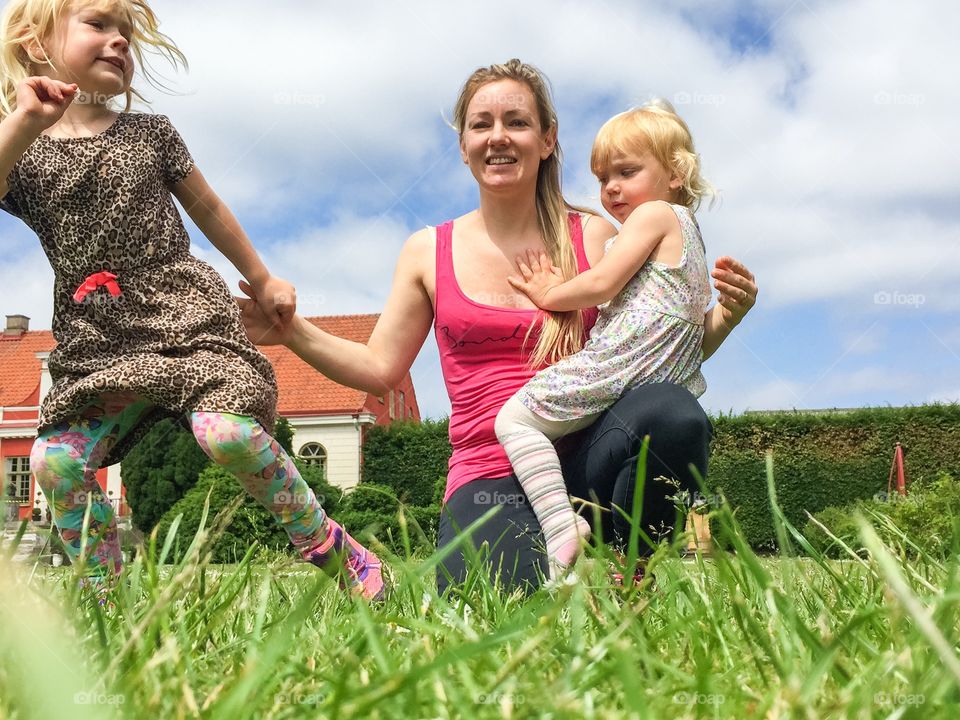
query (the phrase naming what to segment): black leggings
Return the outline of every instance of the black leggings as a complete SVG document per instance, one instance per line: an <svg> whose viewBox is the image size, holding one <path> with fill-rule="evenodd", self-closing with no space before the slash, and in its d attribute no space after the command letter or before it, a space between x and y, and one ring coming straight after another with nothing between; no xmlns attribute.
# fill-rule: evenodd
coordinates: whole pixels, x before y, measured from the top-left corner
<svg viewBox="0 0 960 720"><path fill-rule="evenodd" d="M682 386L666 383L641 386L628 392L589 427L561 439L557 445L565 482L572 496L598 502L606 510L617 506L629 513L632 506L637 461L644 436L650 435L641 523L644 529L669 530L675 521L676 509L670 498L678 489L655 478L674 478L682 489L697 490L696 482L688 467L692 465L705 476L712 426L697 400ZM471 534L471 544L475 549L487 542L493 575L506 589L524 584L529 591L540 585L538 573L547 574L540 526L515 475L492 479L478 479L459 488L445 504L440 518L438 546L442 548L456 539L461 529L476 521L495 504L501 505L500 512ZM630 525L620 511L602 512L600 532L605 540L620 544L628 537ZM438 587L442 593L449 583L448 574L457 583L466 577L466 560L462 546L447 557L438 572ZM586 518L594 525L594 515L587 511Z"/></svg>

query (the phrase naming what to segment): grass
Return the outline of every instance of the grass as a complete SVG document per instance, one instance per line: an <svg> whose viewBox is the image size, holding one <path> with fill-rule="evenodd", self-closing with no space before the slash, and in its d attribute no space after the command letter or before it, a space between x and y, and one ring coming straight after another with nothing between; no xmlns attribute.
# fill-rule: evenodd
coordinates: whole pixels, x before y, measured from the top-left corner
<svg viewBox="0 0 960 720"><path fill-rule="evenodd" d="M255 563L252 551L235 566L210 566L208 550L225 517L198 533L181 563L164 564L173 536L140 552L103 608L69 571L0 565L0 717L16 718L353 718L677 718L950 718L960 709L959 552L944 564L923 553L882 544L866 519L861 526L870 556L837 561L822 557L779 515L781 557L760 558L742 542L729 507L715 511L731 551L681 561L675 546L659 545L648 566L657 578L623 593L607 580L608 552L600 548L578 566L577 582L527 597L498 591L478 565L461 589L438 597L433 574L440 557L388 559L395 581L387 602L374 607L342 595L324 575L283 558Z"/></svg>

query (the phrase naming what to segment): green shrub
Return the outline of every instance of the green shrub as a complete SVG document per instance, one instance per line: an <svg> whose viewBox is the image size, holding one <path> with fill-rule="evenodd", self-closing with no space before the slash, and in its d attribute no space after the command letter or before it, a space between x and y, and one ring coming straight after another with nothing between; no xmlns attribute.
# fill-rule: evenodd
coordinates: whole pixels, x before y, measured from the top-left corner
<svg viewBox="0 0 960 720"><path fill-rule="evenodd" d="M714 492L722 492L735 510L747 541L755 548L776 548L776 542L766 483L765 456L768 449L774 453L776 490L786 518L799 527L806 523L806 512L816 513L829 506L841 507L859 499L869 499L886 488L895 442L900 441L907 452L906 469L911 484L934 480L941 471L960 477L960 457L955 450L960 444L960 404L896 408L876 408L837 413L799 412L714 417L714 433L707 486Z"/></svg>
<svg viewBox="0 0 960 720"><path fill-rule="evenodd" d="M208 522L239 494L246 496L244 502L213 549L213 563L232 563L242 558L251 544L272 551L292 551L288 537L280 525L253 497L248 495L235 476L219 466L212 465L202 472L196 486L189 490L184 497L165 513L158 524L159 543L162 543L174 519L183 512L183 516L178 532L178 539L192 538L198 528L207 494L210 493L210 510ZM339 509L342 493L339 489L327 483L319 469L311 467L300 467L302 475L332 516ZM176 544L172 560L178 560L190 541L182 540Z"/></svg>
<svg viewBox="0 0 960 720"><path fill-rule="evenodd" d="M412 551L432 551L435 547L440 508L438 503L422 506L401 504L391 488L377 483L362 483L346 496L335 517L353 536L362 539L371 534L397 554L404 554L399 515L401 505L407 522L407 531L410 538ZM417 524L423 530L422 535L416 528Z"/></svg>
<svg viewBox="0 0 960 720"><path fill-rule="evenodd" d="M841 507L828 507L813 516L855 552L864 552L855 518L856 513L864 514L873 522L880 537L890 546L900 548L905 555L916 557L919 551L899 536L901 532L914 544L934 558L944 559L956 549L955 541L960 541L956 526L960 513L960 483L944 472L932 480L923 480L911 485L907 497L896 495L887 499L859 500ZM811 520L804 527L804 534L814 547L832 557L847 557L846 553ZM890 522L876 522L874 513Z"/></svg>
<svg viewBox="0 0 960 720"><path fill-rule="evenodd" d="M126 489L126 500L131 509L133 524L140 530L149 532L160 520L162 516L196 484L201 473L211 462L194 438L193 434L173 419L165 419L158 422L124 458L122 469L123 482Z"/></svg>

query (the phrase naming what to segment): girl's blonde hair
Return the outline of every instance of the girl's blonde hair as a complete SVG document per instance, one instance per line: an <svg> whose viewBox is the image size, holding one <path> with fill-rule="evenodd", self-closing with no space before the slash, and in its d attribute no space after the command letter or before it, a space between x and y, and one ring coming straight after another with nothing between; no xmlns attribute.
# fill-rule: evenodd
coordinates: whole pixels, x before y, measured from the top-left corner
<svg viewBox="0 0 960 720"><path fill-rule="evenodd" d="M687 125L667 100L658 99L641 106L616 115L603 125L596 136L591 153L591 169L594 175L600 176L607 171L614 155L649 151L666 169L675 173L683 182L678 192L678 203L694 210L698 209L704 197L716 197L716 191L701 175L700 157L695 151L692 137Z"/></svg>
<svg viewBox="0 0 960 720"><path fill-rule="evenodd" d="M0 49L0 118L6 117L15 110L17 89L20 82L31 75L31 65L54 64L43 45L52 37L64 14L74 6L92 7L119 13L131 27L130 51L139 70L150 84L159 89L167 89L158 79L147 61L146 53L162 55L174 66L187 67L187 60L171 39L159 31L158 19L145 0L12 0L5 9L0 26L2 45ZM144 102L145 98L132 86L126 90L124 112L129 111L134 97Z"/></svg>
<svg viewBox="0 0 960 720"><path fill-rule="evenodd" d="M569 204L562 195L561 179L562 153L558 140L553 153L539 165L536 189L536 204L539 229L552 263L561 269L565 280L574 277L578 271L576 256L571 240L568 211L587 213L591 212ZM483 85L502 80L513 80L527 85L534 97L542 133L559 126L548 80L536 67L513 58L505 63L478 68L466 80L455 105L453 119L454 127L461 137L465 129L467 107L475 94ZM561 313L544 313L540 335L528 362L534 367L553 362L580 349L583 343L584 323L580 310ZM527 334L527 338L535 327L534 323Z"/></svg>

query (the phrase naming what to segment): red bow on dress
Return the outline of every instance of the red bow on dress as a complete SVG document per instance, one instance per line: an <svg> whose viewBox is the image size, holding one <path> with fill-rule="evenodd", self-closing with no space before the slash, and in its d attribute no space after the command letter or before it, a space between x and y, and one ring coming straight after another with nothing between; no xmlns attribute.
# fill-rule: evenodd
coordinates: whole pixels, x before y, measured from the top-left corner
<svg viewBox="0 0 960 720"><path fill-rule="evenodd" d="M112 297L118 297L121 293L120 288L116 281L116 275L107 271L102 271L88 276L76 291L73 297L75 302L81 303L89 293L93 292L100 287L106 287Z"/></svg>

